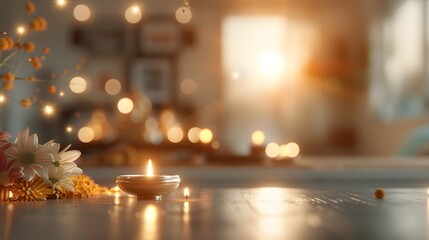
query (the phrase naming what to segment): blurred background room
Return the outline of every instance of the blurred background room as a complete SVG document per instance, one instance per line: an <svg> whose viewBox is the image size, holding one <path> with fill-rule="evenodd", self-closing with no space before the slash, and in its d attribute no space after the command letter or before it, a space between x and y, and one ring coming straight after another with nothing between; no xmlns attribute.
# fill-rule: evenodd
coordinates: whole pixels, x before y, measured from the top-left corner
<svg viewBox="0 0 429 240"><path fill-rule="evenodd" d="M38 46L32 54L24 52L18 57L25 60L15 66L17 76L33 76L44 81L15 81L15 88L9 92L4 88L5 80L0 85L0 127L16 136L18 130L28 127L43 140L54 139L84 152L78 163L83 166L142 166L149 157L158 165L171 166L310 166L319 164L334 169L351 164L385 168L389 166L427 168L426 156L429 152L429 63L428 2L416 0L363 0L300 0L221 0L217 1L155 0L79 0L55 1L35 0L38 15L46 18L48 26L44 33L31 33L31 39ZM13 35L22 34L23 43L30 36L17 32L17 28L28 20L21 0L1 2L0 13L0 31ZM42 53L42 47L49 47L50 53L41 59L43 67L37 71L27 65L25 59ZM23 100L31 101L31 106L23 105Z"/></svg>

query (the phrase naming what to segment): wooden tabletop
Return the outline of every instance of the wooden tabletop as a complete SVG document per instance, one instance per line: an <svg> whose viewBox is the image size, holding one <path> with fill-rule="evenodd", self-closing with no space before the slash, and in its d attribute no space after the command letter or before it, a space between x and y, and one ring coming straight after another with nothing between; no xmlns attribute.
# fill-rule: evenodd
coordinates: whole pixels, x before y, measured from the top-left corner
<svg viewBox="0 0 429 240"><path fill-rule="evenodd" d="M175 239L308 239L428 239L429 200L427 190L419 188L397 189L393 188L385 189L386 195L385 200L378 200L373 197L374 188L351 189L271 188L199 188L191 189L191 196L188 202L183 197L183 187L177 191L158 200L141 200L125 195L108 195L82 199L52 200L37 202L0 203L0 239L24 239L28 240L47 239Z"/></svg>

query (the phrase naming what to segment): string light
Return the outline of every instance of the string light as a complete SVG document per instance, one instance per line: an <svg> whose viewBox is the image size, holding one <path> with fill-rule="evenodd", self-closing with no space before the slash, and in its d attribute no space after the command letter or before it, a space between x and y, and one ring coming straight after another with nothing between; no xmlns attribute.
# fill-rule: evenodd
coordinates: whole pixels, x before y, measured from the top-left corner
<svg viewBox="0 0 429 240"><path fill-rule="evenodd" d="M71 126L67 126L66 128L66 132L69 133L70 133L74 130L73 129Z"/></svg>
<svg viewBox="0 0 429 240"><path fill-rule="evenodd" d="M17 30L18 35L24 35L26 32L26 28L24 26L20 25L19 27L18 25L16 32Z"/></svg>
<svg viewBox="0 0 429 240"><path fill-rule="evenodd" d="M0 104L4 103L6 101L6 97L2 94L0 94Z"/></svg>
<svg viewBox="0 0 429 240"><path fill-rule="evenodd" d="M57 6L62 7L64 7L66 5L66 1L64 0L56 0L56 2Z"/></svg>
<svg viewBox="0 0 429 240"><path fill-rule="evenodd" d="M52 115L54 112L54 110L52 106L48 105L46 105L43 110L45 111L43 112L47 115Z"/></svg>

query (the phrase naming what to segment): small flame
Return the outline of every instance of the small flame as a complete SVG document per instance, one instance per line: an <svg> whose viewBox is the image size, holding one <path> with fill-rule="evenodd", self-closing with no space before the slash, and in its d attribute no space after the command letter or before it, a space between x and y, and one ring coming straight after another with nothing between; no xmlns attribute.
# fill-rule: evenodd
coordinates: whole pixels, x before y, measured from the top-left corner
<svg viewBox="0 0 429 240"><path fill-rule="evenodd" d="M153 176L153 172L152 163L151 159L149 159L147 167L147 176Z"/></svg>
<svg viewBox="0 0 429 240"><path fill-rule="evenodd" d="M9 191L8 195L9 199L12 199L13 198L13 194L12 191Z"/></svg>
<svg viewBox="0 0 429 240"><path fill-rule="evenodd" d="M184 190L184 196L186 199L186 201L189 197L190 196L189 189L186 187Z"/></svg>

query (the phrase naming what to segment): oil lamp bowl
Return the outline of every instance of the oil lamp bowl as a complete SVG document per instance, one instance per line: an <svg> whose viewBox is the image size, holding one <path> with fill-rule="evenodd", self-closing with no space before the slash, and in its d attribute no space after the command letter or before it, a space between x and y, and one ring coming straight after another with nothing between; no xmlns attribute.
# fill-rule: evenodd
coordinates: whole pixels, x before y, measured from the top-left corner
<svg viewBox="0 0 429 240"><path fill-rule="evenodd" d="M138 199L157 199L162 195L167 194L176 190L179 185L181 180L178 175L157 175L153 176L141 175L119 175L116 179L117 186L124 192L131 195L137 196Z"/></svg>

